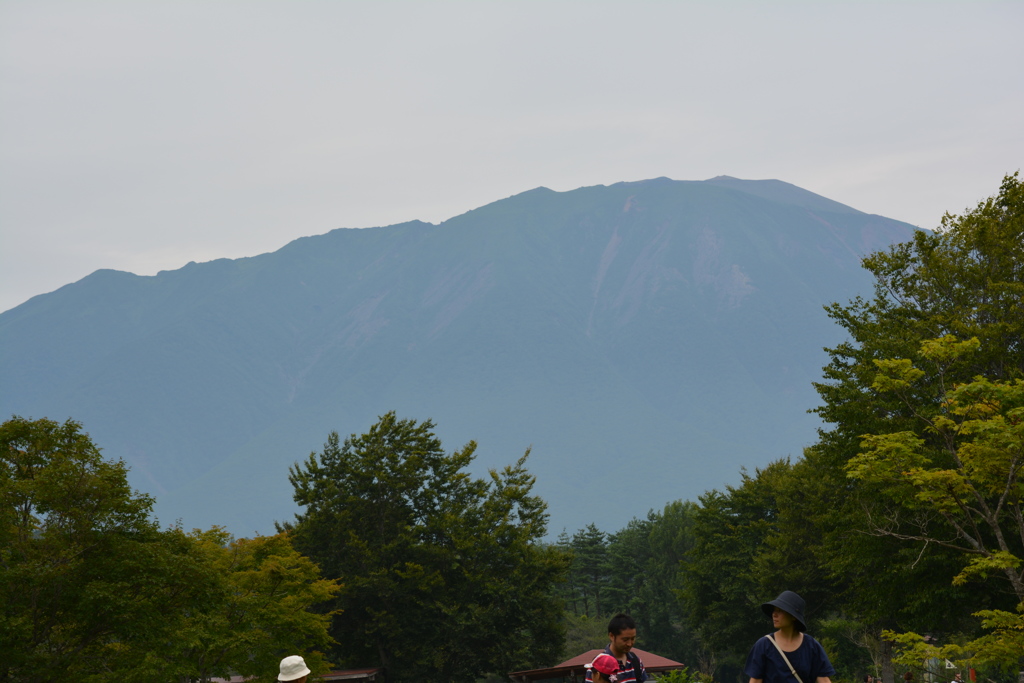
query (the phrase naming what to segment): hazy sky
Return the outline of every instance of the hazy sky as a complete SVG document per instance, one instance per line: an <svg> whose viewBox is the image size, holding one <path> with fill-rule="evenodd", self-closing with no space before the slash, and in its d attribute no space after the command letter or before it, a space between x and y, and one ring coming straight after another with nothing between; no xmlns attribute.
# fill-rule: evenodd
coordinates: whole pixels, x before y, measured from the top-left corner
<svg viewBox="0 0 1024 683"><path fill-rule="evenodd" d="M296 237L343 227L369 227L416 219L437 222L495 200L542 185L557 190L662 176L694 180L720 175L782 179L862 210L934 228L945 211L959 212L996 191L1003 174L1024 166L1024 2L495 2L61 2L0 0L0 311L105 267L147 274L197 261L273 251Z"/></svg>

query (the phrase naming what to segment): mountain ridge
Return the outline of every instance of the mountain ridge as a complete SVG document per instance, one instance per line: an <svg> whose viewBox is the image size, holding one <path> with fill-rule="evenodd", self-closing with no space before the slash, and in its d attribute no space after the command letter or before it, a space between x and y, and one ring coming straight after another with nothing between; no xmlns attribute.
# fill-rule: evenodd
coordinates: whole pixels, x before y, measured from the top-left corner
<svg viewBox="0 0 1024 683"><path fill-rule="evenodd" d="M274 252L238 259L219 259L146 276L103 270L0 315L0 406L6 413L80 419L110 455L124 457L132 468L133 485L157 494L161 519L183 518L188 524L225 524L241 533L266 532L291 509L286 467L319 447L330 430L361 433L387 409L418 419L434 418L447 448L475 439L481 444L478 470L512 462L532 443L531 466L558 528L594 521L612 528L652 507L734 480L740 467L799 452L814 436L812 380L820 378L821 346L838 342L840 335L821 310L823 304L864 293L871 284L859 266L859 256L910 236L913 226L856 211L826 210L831 201L785 183L755 186L785 202L709 181L650 180L558 192L537 187L434 224L414 221L376 228L340 229L291 241ZM588 489L602 479L597 471L645 492L641 503L613 519L589 501ZM634 447L647 454L641 461L623 458ZM746 416L738 428L728 413Z"/></svg>

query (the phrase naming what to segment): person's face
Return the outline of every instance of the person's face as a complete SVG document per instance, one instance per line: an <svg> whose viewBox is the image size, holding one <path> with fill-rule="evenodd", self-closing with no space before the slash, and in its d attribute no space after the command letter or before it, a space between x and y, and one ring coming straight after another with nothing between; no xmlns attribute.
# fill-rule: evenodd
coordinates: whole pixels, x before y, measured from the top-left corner
<svg viewBox="0 0 1024 683"><path fill-rule="evenodd" d="M636 637L636 629L624 629L618 634L609 633L610 643L610 648L617 658L622 658L631 650L634 645Z"/></svg>
<svg viewBox="0 0 1024 683"><path fill-rule="evenodd" d="M790 614L776 607L774 607L772 614L773 626L778 629L789 627L795 627L796 621Z"/></svg>

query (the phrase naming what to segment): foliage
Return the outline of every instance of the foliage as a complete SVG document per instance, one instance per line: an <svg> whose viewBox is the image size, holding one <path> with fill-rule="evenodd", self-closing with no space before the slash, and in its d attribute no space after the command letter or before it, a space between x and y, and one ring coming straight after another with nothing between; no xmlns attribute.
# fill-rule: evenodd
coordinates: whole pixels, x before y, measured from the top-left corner
<svg viewBox="0 0 1024 683"><path fill-rule="evenodd" d="M624 529L612 535L609 545L613 568L612 596L622 595L615 611L622 609L633 615L637 622L640 642L643 649L689 664L697 663L696 636L687 621L682 603L677 595L682 586L680 574L682 563L690 554L693 544L693 518L697 507L694 503L677 501L668 504L659 512L651 511L645 520L634 520Z"/></svg>
<svg viewBox="0 0 1024 683"><path fill-rule="evenodd" d="M744 471L740 487L727 486L725 492L711 491L703 495L693 517L693 548L682 568L682 597L688 614L689 625L697 635L701 672L721 680L729 680L739 675L751 644L770 627L759 607L770 591L765 585L768 578L758 572L758 556L771 534L777 531L778 505L777 494L791 466L787 461L778 461L750 475Z"/></svg>
<svg viewBox="0 0 1024 683"><path fill-rule="evenodd" d="M177 613L173 638L168 647L147 652L140 658L150 669L138 681L174 678L205 681L212 676L243 675L249 680L267 683L275 682L280 659L289 654L302 653L309 667L316 673L327 670L327 664L318 648L326 649L332 642L328 634L330 614L313 612L312 608L332 598L340 588L337 582L321 578L318 566L295 550L286 534L235 540L217 528L206 531L196 530L186 535L178 528L167 532L189 546L195 560L206 572L207 590L204 602Z"/></svg>
<svg viewBox="0 0 1024 683"><path fill-rule="evenodd" d="M691 672L686 666L682 669L672 670L661 673L656 676L656 680L660 683L710 683L712 679L696 672Z"/></svg>
<svg viewBox="0 0 1024 683"><path fill-rule="evenodd" d="M934 543L960 551L967 559L952 582L958 585L995 574L1004 577L1019 601L1017 614L995 608L975 612L989 633L963 646L952 644L934 649L944 658L961 659L969 652L973 661L1009 669L1018 667L1024 647L1024 560L1024 516L1022 512L1024 457L1024 381L991 381L982 377L951 388L938 412L920 417L927 425L923 439L910 431L864 437L865 451L850 461L848 468L851 478L874 481L906 508L938 516L956 533L939 536L930 525L911 532L895 526L875 526L878 533L926 543ZM914 383L926 373L901 360L877 363L881 371L875 386L906 398ZM962 343L950 336L925 344L924 358L950 362L977 349L977 339ZM911 634L895 639L908 650L904 655L919 656L930 647Z"/></svg>
<svg viewBox="0 0 1024 683"><path fill-rule="evenodd" d="M600 621L601 617L609 615L609 590L611 566L608 550L608 535L592 523L573 534L571 538L563 531L558 540L558 547L569 556L571 560L564 582L560 587L559 595L574 615L587 617Z"/></svg>
<svg viewBox="0 0 1024 683"><path fill-rule="evenodd" d="M951 389L937 413L920 417L926 424L924 439L909 431L864 436L864 451L851 460L847 468L852 478L879 483L888 495L907 508L940 517L955 533L946 537L924 528L917 532L903 531L876 521L877 531L907 540L935 543L961 551L970 559L953 581L958 584L996 572L1005 576L1018 600L1024 604L1024 500L1024 381L993 382L982 377ZM875 386L905 396L925 373L902 360L877 364L882 370ZM962 350L977 348L977 339L965 345L948 336L932 344L944 354L954 347ZM923 351L926 358L934 357L934 349Z"/></svg>
<svg viewBox="0 0 1024 683"><path fill-rule="evenodd" d="M885 651L882 646L880 635L875 633L869 626L859 621L845 617L835 616L817 620L815 636L823 646L837 672L833 678L848 681L864 680L865 675L880 676Z"/></svg>
<svg viewBox="0 0 1024 683"><path fill-rule="evenodd" d="M325 617L306 611L333 591L309 560L298 555L285 537L232 541L219 529L188 534L174 528L161 532L149 517L151 500L129 490L123 462L105 460L79 423L69 420L62 425L47 419L32 421L16 417L0 425L0 600L0 680L41 682L73 679L87 682L175 680L200 681L233 672L267 676L281 654L326 645ZM315 652L310 661L320 663Z"/></svg>
<svg viewBox="0 0 1024 683"><path fill-rule="evenodd" d="M148 518L152 500L132 492L127 484L125 464L105 460L79 424L70 420L62 424L46 419L32 421L16 416L0 425L0 582L3 608L0 612L0 680L47 681L86 674L94 659L109 641L129 641L158 631L162 612L187 590L187 582L177 583L175 575L158 581L153 589L155 559L166 560L168 555L152 547L159 534Z"/></svg>
<svg viewBox="0 0 1024 683"><path fill-rule="evenodd" d="M680 587L680 565L692 545L692 517L696 508L695 504L678 501L667 504L661 512L650 511L646 519L633 519L623 529L608 535L591 524L570 536L563 531L557 544L573 557L565 581L556 593L568 608L565 656L573 656L607 643L607 619L614 613L623 612L632 615L638 626L638 642L642 648L673 659L696 661L694 639L675 593Z"/></svg>
<svg viewBox="0 0 1024 683"><path fill-rule="evenodd" d="M939 645L914 632L901 633L886 631L884 635L897 645L896 661L910 669L930 660L949 660L959 668L980 668L1015 677L1019 671L1024 644L1024 614L1016 614L999 610L982 610L977 613L988 633L982 637L965 642L955 642ZM1018 608L1018 612L1024 612L1024 609Z"/></svg>
<svg viewBox="0 0 1024 683"><path fill-rule="evenodd" d="M564 648L562 654L562 658L571 658L594 649L604 648L608 643L607 618L589 617L585 614L575 615L567 610L565 616L566 631Z"/></svg>
<svg viewBox="0 0 1024 683"><path fill-rule="evenodd" d="M334 651L343 663L355 666L386 666L391 680L450 680L552 664L560 653L564 637L560 603L549 598L553 587L563 576L569 559L556 547L539 544L546 530L547 512L543 501L530 493L535 480L525 469L527 454L500 472L492 471L489 480L474 479L465 471L473 458L475 442L448 454L432 431L432 421L399 420L391 411L361 436L352 435L343 442L332 432L322 451L290 469L296 503L305 508L290 525L297 546L320 564L326 574L344 583L334 605L341 612L333 619L332 634L338 643Z"/></svg>
<svg viewBox="0 0 1024 683"><path fill-rule="evenodd" d="M1005 615L1019 599L1019 573L1012 569L1022 552L1014 518L1018 485L1006 431L996 426L1010 419L1007 399L1024 370L1024 189L1016 173L1003 179L999 194L961 216L946 215L939 233L915 233L913 240L867 257L863 265L876 276L876 297L829 307L829 314L850 334L850 340L830 350L832 360L818 389L825 403L817 412L832 425L808 454L839 495L829 512L818 513L816 524L824 530L819 555L828 567L844 608L885 629L937 629L949 641L959 631L977 636L979 623L968 616L982 605ZM1018 598L1013 601L991 582L965 580L1001 572ZM998 393L1002 409L984 401ZM974 561L963 562L964 552L974 556Z"/></svg>

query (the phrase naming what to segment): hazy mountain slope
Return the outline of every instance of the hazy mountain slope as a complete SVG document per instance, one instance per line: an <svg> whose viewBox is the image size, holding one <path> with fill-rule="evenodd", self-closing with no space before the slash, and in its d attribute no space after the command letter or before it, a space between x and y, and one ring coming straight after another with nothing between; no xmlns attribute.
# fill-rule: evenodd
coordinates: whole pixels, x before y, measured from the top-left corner
<svg viewBox="0 0 1024 683"><path fill-rule="evenodd" d="M148 278L105 270L0 315L0 411L81 420L108 454L127 459L136 485L157 495L160 517L193 525L226 524L240 535L266 530L292 510L286 467L320 446L330 430L362 432L387 409L416 418L432 417L450 449L474 438L480 442L479 469L510 463L532 444L531 468L553 512L552 526L573 529L591 521L612 529L653 506L735 480L739 468L798 452L813 439L815 422L805 411L817 403L810 382L820 377L823 345L836 343L840 335L820 307L871 290L859 256L910 236L912 226L863 213L786 183L722 177L703 182L655 180L556 193L541 187L463 214L437 226L416 222L374 229L342 230L294 241L271 255L196 264ZM622 505L607 505L612 489L627 491Z"/></svg>

